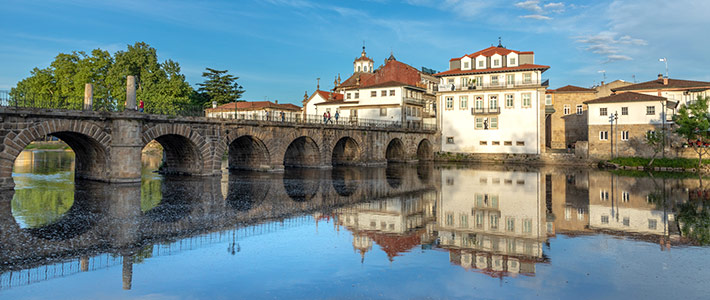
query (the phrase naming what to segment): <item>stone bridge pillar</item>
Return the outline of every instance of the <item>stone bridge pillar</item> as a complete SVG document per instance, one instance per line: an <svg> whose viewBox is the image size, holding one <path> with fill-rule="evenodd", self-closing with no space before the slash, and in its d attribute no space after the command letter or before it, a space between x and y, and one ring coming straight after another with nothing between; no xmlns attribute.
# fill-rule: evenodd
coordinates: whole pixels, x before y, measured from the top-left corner
<svg viewBox="0 0 710 300"><path fill-rule="evenodd" d="M110 203L110 207L108 211L108 228L107 233L110 237L114 248L122 248L129 247L137 241L139 237L139 219L141 216L141 188L140 184L111 184L104 186L104 194L108 201L105 203Z"/></svg>
<svg viewBox="0 0 710 300"><path fill-rule="evenodd" d="M110 160L109 181L113 183L118 183L141 182L141 152L143 147L141 135L142 124L140 120L132 119L115 119L112 123L112 136L110 152Z"/></svg>

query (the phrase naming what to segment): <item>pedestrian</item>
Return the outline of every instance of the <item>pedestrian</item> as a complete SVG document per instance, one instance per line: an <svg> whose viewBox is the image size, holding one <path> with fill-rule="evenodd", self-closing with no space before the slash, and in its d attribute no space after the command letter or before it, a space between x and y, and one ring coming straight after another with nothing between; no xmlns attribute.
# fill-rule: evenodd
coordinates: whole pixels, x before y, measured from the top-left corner
<svg viewBox="0 0 710 300"><path fill-rule="evenodd" d="M327 111L327 121L331 123L332 125L332 121L330 111Z"/></svg>
<svg viewBox="0 0 710 300"><path fill-rule="evenodd" d="M336 111L335 116L334 114L336 124L338 123L339 115L339 111Z"/></svg>
<svg viewBox="0 0 710 300"><path fill-rule="evenodd" d="M266 120L268 121L269 119L269 111L265 111Z"/></svg>
<svg viewBox="0 0 710 300"><path fill-rule="evenodd" d="M139 112L142 112L140 113L144 112L144 104L143 100L139 100Z"/></svg>
<svg viewBox="0 0 710 300"><path fill-rule="evenodd" d="M285 113L283 112L280 113L281 117L281 121L284 122L285 120Z"/></svg>
<svg viewBox="0 0 710 300"><path fill-rule="evenodd" d="M323 119L324 123L327 123L327 119L328 117L326 112L324 112L323 115Z"/></svg>

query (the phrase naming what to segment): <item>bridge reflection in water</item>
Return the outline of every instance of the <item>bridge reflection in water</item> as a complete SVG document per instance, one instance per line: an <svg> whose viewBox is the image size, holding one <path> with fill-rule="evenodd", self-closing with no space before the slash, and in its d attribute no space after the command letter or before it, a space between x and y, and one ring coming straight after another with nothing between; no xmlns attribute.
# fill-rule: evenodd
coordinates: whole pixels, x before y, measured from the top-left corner
<svg viewBox="0 0 710 300"><path fill-rule="evenodd" d="M124 290L132 287L133 265L157 256L170 255L216 243L228 243L227 252L235 256L240 250L239 241L245 237L331 220L338 228L351 232L353 248L363 263L372 251L383 251L391 262L415 248L447 251L452 263L465 269L496 277L536 276L538 264L550 264L551 260L546 252L550 239L559 234L573 237L578 235L609 234L658 244L663 251L680 244L696 244L708 238L697 234L704 232L692 219L707 213L708 209L700 204L707 195L700 181L692 179L659 179L648 177L625 177L606 172L581 170L478 168L452 168L422 164L416 166L391 164L386 168L337 167L331 170L287 168L284 173L242 172L225 173L221 178L167 177L160 181L160 202L142 210L140 185L114 185L76 180L73 205L61 216L36 226L20 226L12 214L13 190L0 193L0 290L77 273L122 265Z"/></svg>

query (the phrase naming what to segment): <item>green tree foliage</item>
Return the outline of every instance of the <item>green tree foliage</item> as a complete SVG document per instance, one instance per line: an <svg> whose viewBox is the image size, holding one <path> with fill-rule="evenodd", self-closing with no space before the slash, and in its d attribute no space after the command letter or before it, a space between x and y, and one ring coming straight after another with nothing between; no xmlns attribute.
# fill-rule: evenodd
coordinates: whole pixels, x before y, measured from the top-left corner
<svg viewBox="0 0 710 300"><path fill-rule="evenodd" d="M12 99L39 99L49 107L64 108L77 108L82 107L85 83L93 83L94 103L95 109L120 110L125 107L126 87L126 76L131 75L136 76L137 88L137 98L144 101L146 113L172 114L189 104L190 97L194 92L181 73L180 67L177 62L170 60L159 63L156 49L143 42L138 42L133 45L128 45L126 51L117 51L113 56L107 51L96 49L87 54L83 51L58 54L50 66L44 69L34 68L29 77L22 80L11 91Z"/></svg>
<svg viewBox="0 0 710 300"><path fill-rule="evenodd" d="M698 96L697 100L688 103L680 107L673 119L677 127L676 132L687 140L687 146L692 148L698 155L698 172L702 164L702 157L707 153L708 149L707 145L710 141L710 114L708 114L708 104L709 98Z"/></svg>
<svg viewBox="0 0 710 300"><path fill-rule="evenodd" d="M657 155L664 150L665 142L664 144L665 136L665 131L658 132L654 132L650 131L645 134L644 141L651 149L653 154L647 166L647 167L651 167Z"/></svg>
<svg viewBox="0 0 710 300"><path fill-rule="evenodd" d="M684 203L679 205L679 210L677 218L681 226L681 232L683 236L688 237L695 241L701 245L710 245L710 210L708 206L697 203Z"/></svg>
<svg viewBox="0 0 710 300"><path fill-rule="evenodd" d="M218 105L238 101L244 92L242 88L237 82L238 77L228 74L228 70L218 70L210 68L206 68L207 72L203 72L202 76L207 79L203 83L199 83L200 88L198 89L199 95L193 98L196 104L199 104L203 107L210 107L215 100Z"/></svg>

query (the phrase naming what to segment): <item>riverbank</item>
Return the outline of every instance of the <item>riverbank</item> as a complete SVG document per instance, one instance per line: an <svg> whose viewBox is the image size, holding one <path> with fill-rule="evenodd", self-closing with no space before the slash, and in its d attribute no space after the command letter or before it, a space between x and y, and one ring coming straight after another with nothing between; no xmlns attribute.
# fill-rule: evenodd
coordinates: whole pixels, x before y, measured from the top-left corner
<svg viewBox="0 0 710 300"><path fill-rule="evenodd" d="M438 152L434 154L434 161L442 163L484 164L502 164L533 165L537 166L548 165L571 166L579 166L592 167L598 165L597 161L581 158L572 153L543 153L539 155L533 154L518 154L468 153Z"/></svg>
<svg viewBox="0 0 710 300"><path fill-rule="evenodd" d="M650 171L671 172L684 172L697 173L698 171L705 174L710 174L710 161L704 161L698 170L698 159L678 158L657 158L650 165L651 159L638 157L619 157L604 162L600 162L599 167L604 168L628 170Z"/></svg>

